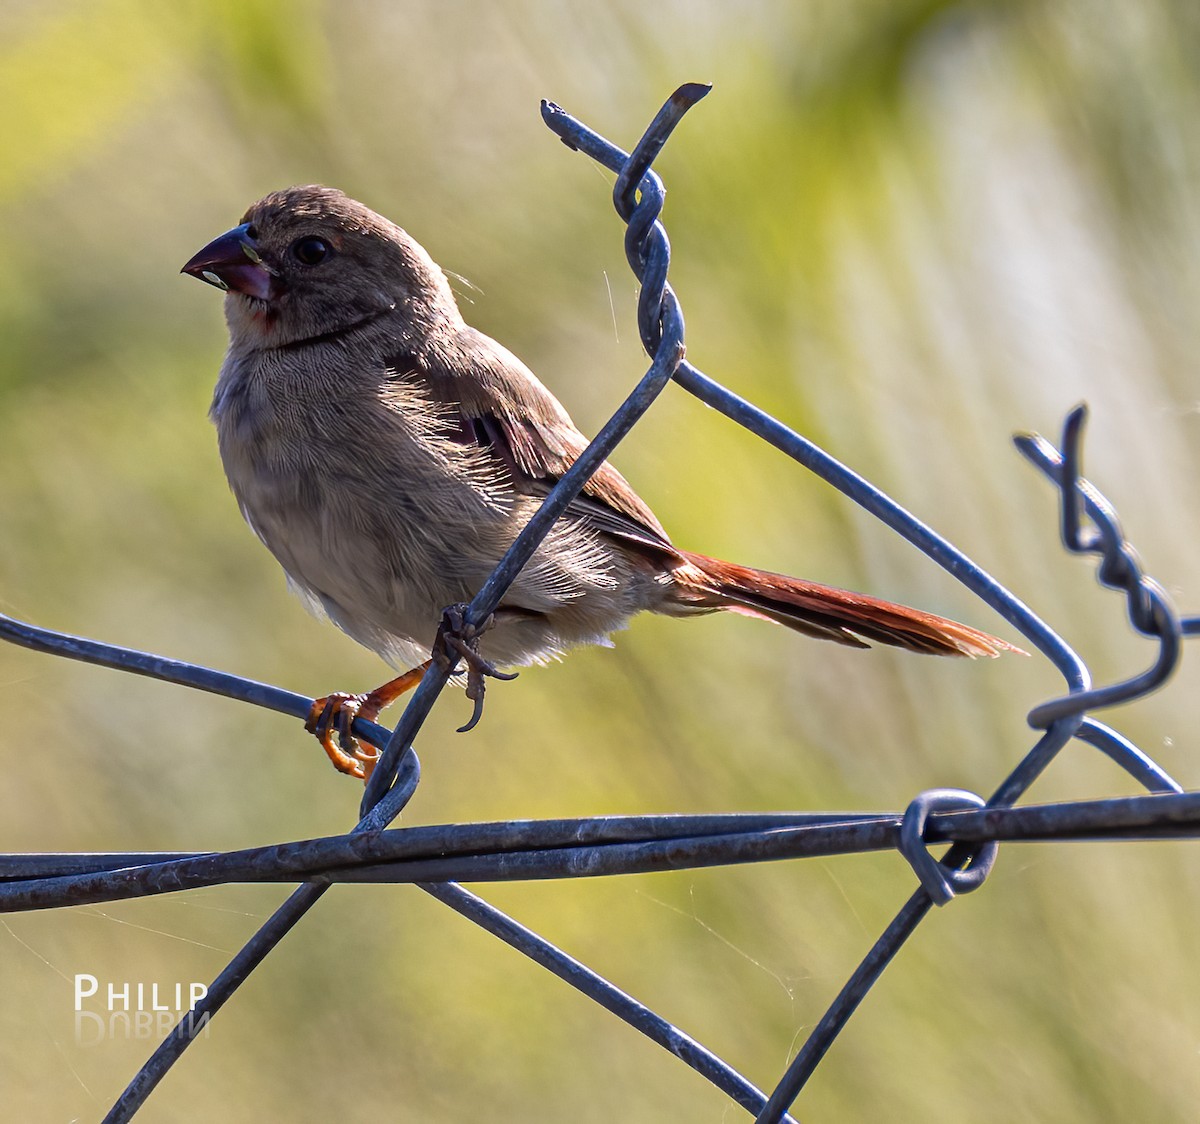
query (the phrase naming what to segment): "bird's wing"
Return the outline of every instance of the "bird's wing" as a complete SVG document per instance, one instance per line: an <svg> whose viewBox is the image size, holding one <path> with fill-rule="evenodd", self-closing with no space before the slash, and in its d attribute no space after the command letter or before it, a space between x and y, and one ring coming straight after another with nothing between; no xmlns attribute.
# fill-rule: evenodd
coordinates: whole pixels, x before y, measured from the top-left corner
<svg viewBox="0 0 1200 1124"><path fill-rule="evenodd" d="M540 496L548 492L587 447L588 439L578 430L562 406L518 358L484 334L465 327L457 333L438 340L436 348L393 356L388 365L394 377L415 382L434 402L446 409L446 438L489 450L504 466L519 491ZM652 511L612 465L604 461L567 510L589 526L660 553L677 553Z"/></svg>

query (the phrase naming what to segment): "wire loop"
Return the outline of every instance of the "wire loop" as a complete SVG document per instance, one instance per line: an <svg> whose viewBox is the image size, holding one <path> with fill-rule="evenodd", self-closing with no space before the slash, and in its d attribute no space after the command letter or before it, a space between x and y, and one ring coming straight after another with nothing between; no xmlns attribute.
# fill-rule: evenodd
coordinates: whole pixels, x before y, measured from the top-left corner
<svg viewBox="0 0 1200 1124"><path fill-rule="evenodd" d="M898 848L913 868L926 892L936 906L944 906L957 895L972 892L981 886L993 867L1000 846L995 842L988 842L971 851L963 865L950 866L933 858L926 847L925 830L931 812L986 807L986 801L975 793L957 789L935 789L925 791L914 798L905 812L898 840Z"/></svg>

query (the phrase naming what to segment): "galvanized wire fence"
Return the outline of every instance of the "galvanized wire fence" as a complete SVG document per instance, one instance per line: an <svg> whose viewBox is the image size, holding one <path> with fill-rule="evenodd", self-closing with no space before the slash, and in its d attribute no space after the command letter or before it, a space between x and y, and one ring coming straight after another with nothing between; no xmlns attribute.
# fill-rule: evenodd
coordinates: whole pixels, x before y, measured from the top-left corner
<svg viewBox="0 0 1200 1124"><path fill-rule="evenodd" d="M452 670L433 661L393 732L358 718L353 732L387 748L365 789L359 824L348 834L226 853L0 855L0 911L44 909L172 892L229 882L302 882L243 948L143 1066L104 1119L129 1121L178 1057L272 949L335 882L412 883L517 949L671 1052L761 1121L791 1120L788 1110L859 1003L931 908L982 885L1004 840L1191 838L1200 832L1200 793L1187 793L1139 748L1089 713L1137 698L1161 686L1177 666L1184 637L1200 634L1200 617L1181 618L1159 585L1143 572L1110 504L1081 474L1084 407L1069 414L1059 448L1038 436L1018 436L1016 445L1061 493L1061 537L1070 551L1097 555L1099 581L1124 594L1132 627L1159 646L1151 668L1120 683L1095 688L1085 663L1043 620L956 548L830 455L703 374L684 359L683 315L667 279L669 244L659 218L665 191L651 164L685 113L709 91L691 83L673 94L629 155L551 103L542 104L543 118L563 142L616 173L613 201L626 226L625 254L641 285L637 327L652 364L634 390L545 500L467 609L468 625L485 622L554 522L668 383L674 382L817 474L927 554L1009 621L1064 676L1066 693L1029 713L1038 740L988 799L958 790L931 789L894 814L742 814L527 821L387 829L415 792L421 771L412 743ZM897 848L912 866L920 885L865 957L768 1095L691 1037L458 883L597 876L874 851ZM213 692L305 719L312 699L214 670L48 631L0 616L0 637L26 647ZM1118 799L1013 807L1057 754L1074 738L1107 754L1152 794ZM951 844L939 860L928 847Z"/></svg>

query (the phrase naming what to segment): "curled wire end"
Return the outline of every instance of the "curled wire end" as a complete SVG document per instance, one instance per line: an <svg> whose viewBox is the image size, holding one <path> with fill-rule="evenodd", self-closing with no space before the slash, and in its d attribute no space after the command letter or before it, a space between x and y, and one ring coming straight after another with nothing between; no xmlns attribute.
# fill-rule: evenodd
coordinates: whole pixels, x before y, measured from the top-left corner
<svg viewBox="0 0 1200 1124"><path fill-rule="evenodd" d="M1025 434L1014 438L1017 448L1055 484L1060 494L1060 530L1063 543L1073 553L1098 555L1097 579L1106 587L1125 593L1128 618L1138 632L1160 643L1155 663L1146 671L1118 683L1088 690L1081 689L1033 708L1028 717L1029 725L1042 730L1062 719L1080 716L1092 709L1122 703L1154 691L1173 673L1180 657L1182 636L1194 634L1190 620L1185 628L1163 587L1144 572L1140 559L1124 534L1114 506L1082 474L1083 433L1089 410L1082 403L1069 412L1063 426L1061 453L1039 435Z"/></svg>
<svg viewBox="0 0 1200 1124"><path fill-rule="evenodd" d="M949 789L933 789L920 794L908 805L900 829L897 847L913 868L926 892L935 905L944 906L957 895L971 892L981 886L993 867L998 851L998 844L993 841L976 848L963 868L946 866L929 854L924 837L925 828L930 812L986 807L983 797L965 790Z"/></svg>
<svg viewBox="0 0 1200 1124"><path fill-rule="evenodd" d="M1161 587L1150 578L1144 577L1139 584L1140 592L1149 598L1153 624L1145 633L1159 638L1159 648L1156 660L1146 671L1114 684L1075 692L1041 704L1031 710L1027 717L1028 724L1035 729L1047 729L1057 721L1080 716L1091 710L1117 705L1148 694L1159 688L1173 673L1181 657L1183 634L1178 617Z"/></svg>
<svg viewBox="0 0 1200 1124"><path fill-rule="evenodd" d="M634 209L634 194L642 184L643 178L686 112L706 95L713 88L708 83L686 83L675 90L666 101L631 152L620 171L613 192L615 206L622 218L628 220Z"/></svg>

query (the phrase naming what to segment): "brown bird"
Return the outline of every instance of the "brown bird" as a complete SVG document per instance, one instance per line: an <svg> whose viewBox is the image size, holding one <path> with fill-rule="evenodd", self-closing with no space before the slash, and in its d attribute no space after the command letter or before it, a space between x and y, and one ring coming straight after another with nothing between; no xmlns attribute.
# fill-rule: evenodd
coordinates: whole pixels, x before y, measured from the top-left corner
<svg viewBox="0 0 1200 1124"><path fill-rule="evenodd" d="M639 610L683 617L725 609L778 622L804 634L860 648L874 642L937 655L994 656L1012 646L983 632L921 610L688 552L673 545L653 513L611 464L602 465L522 570L480 635L439 631L445 608L471 599L540 502L588 444L560 403L513 353L465 323L443 271L407 232L337 190L301 185L268 195L248 209L241 224L198 252L182 270L223 289L230 342L210 406L225 471L244 518L281 565L307 606L397 667L409 667L430 654L470 666L469 694L481 702L482 674L507 666L545 662L580 644L603 644ZM363 696L338 693L316 701L307 724L340 772L367 777L378 754L349 734L354 716L370 718L419 680L427 662Z"/></svg>

